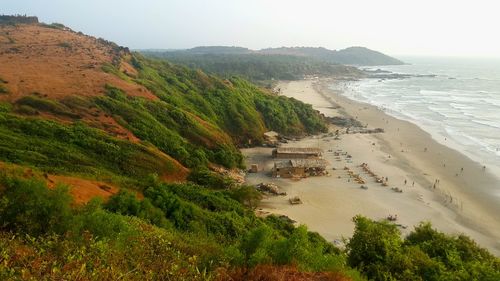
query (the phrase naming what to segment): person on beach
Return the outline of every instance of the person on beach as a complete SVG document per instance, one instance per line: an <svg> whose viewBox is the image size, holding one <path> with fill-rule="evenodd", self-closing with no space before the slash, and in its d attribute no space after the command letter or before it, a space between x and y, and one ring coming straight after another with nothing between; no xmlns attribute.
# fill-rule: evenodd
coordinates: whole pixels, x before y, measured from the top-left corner
<svg viewBox="0 0 500 281"><path fill-rule="evenodd" d="M406 185L407 184L407 180L405 179L404 181L404 185Z"/></svg>

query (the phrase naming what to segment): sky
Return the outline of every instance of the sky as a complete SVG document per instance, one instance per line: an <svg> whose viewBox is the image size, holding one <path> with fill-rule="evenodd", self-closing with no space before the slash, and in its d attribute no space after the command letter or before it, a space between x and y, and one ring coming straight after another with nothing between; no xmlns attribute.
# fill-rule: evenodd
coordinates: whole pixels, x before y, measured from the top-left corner
<svg viewBox="0 0 500 281"><path fill-rule="evenodd" d="M459 0L422 0L416 1L398 0L349 0L345 1L323 0L146 0L139 1L125 0L0 0L0 14L25 14L38 16L40 21L48 23L59 22L77 31L110 40L133 49L179 49L210 45L241 46L253 49L287 46L308 46L340 49L352 46L363 46L395 56L411 55L442 56L500 57L500 1L488 0L463 1Z"/></svg>

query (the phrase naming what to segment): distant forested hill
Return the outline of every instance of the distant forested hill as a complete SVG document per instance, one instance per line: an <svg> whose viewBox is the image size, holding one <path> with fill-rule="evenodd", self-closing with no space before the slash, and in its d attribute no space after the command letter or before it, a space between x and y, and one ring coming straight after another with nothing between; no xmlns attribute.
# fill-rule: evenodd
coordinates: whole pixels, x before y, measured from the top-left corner
<svg viewBox="0 0 500 281"><path fill-rule="evenodd" d="M263 49L256 51L241 47L215 46L203 46L185 50L166 51L158 50L145 50L141 52L147 56L164 59L193 68L198 68L204 71L227 77L240 76L255 82L270 80L294 80L301 79L305 76L327 76L360 77L365 75L353 65L394 65L403 64L403 62L379 52L362 47L353 47L337 51L324 48L302 47L287 47Z"/></svg>
<svg viewBox="0 0 500 281"><path fill-rule="evenodd" d="M242 52L246 49L240 48L236 49L228 46L227 53L215 53L215 51L226 51L220 47L215 47L208 49L210 47L202 47L208 53L200 53L202 49L198 48L191 49L187 51L173 52L143 52L149 56L167 59L172 62L185 65L192 68L199 68L207 72L223 76L227 78L236 75L253 81L272 80L296 80L308 75L313 76L341 76L358 77L364 74L357 68L313 59L308 57L288 55L268 55L251 52Z"/></svg>
<svg viewBox="0 0 500 281"><path fill-rule="evenodd" d="M366 66L371 65L398 65L403 64L403 62L380 52L363 47L352 47L336 51L320 47L319 48L307 47L282 47L280 48L273 48L260 50L259 53L265 54L282 55L289 55L309 57L326 62L351 65L362 65Z"/></svg>

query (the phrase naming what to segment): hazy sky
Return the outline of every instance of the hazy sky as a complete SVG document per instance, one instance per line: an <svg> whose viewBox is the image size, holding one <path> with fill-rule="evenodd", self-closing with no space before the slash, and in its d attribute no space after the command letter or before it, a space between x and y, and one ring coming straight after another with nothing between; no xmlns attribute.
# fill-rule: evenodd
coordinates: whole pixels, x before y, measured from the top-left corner
<svg viewBox="0 0 500 281"><path fill-rule="evenodd" d="M140 1L124 0L0 0L0 14L10 14L15 13L37 15L42 22L61 22L77 31L114 41L119 44L133 48L188 48L201 45L232 45L248 47L253 49L284 46L322 46L333 49L355 46L364 46L393 55L500 56L500 1L422 0L417 1L393 0L355 0L345 1L323 0L147 0Z"/></svg>

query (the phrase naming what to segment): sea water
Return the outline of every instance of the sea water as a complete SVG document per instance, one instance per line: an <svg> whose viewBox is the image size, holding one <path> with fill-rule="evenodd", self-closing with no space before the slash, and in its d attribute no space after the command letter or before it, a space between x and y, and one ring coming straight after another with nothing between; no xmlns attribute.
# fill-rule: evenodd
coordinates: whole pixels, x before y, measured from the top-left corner
<svg viewBox="0 0 500 281"><path fill-rule="evenodd" d="M407 78L397 79L391 79L369 78L354 82L333 84L331 88L339 88L346 97L378 106L394 117L412 122L431 134L433 138L439 142L458 150L483 165L500 179L500 59L444 58L428 58L407 57L403 58L408 65L370 67L371 71L378 69L395 73L414 75Z"/></svg>

